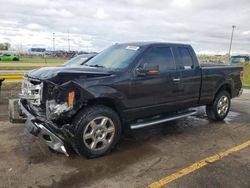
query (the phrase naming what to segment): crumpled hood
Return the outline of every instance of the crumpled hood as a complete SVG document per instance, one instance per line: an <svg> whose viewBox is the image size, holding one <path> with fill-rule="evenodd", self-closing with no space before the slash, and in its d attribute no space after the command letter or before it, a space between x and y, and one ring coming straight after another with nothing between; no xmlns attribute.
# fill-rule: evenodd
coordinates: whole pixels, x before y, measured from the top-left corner
<svg viewBox="0 0 250 188"><path fill-rule="evenodd" d="M27 76L35 79L44 80L49 80L53 81L60 80L61 83L75 78L89 78L94 77L107 76L113 74L109 70L104 68L90 67L66 67L60 66L62 67L46 67L33 70L28 73L27 72Z"/></svg>

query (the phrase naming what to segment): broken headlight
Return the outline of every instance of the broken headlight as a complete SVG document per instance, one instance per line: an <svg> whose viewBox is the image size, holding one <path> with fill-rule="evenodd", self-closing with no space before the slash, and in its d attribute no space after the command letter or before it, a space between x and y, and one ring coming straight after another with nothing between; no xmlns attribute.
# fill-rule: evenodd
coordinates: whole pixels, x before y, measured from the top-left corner
<svg viewBox="0 0 250 188"><path fill-rule="evenodd" d="M47 119L54 120L59 118L61 114L70 110L70 109L67 104L66 102L61 104L56 103L56 101L54 100L49 100L51 101L46 101L46 115Z"/></svg>
<svg viewBox="0 0 250 188"><path fill-rule="evenodd" d="M54 120L59 118L61 114L62 114L69 111L73 108L74 103L75 93L74 91L70 92L69 92L67 97L67 101L62 103L58 103L54 100L47 100L46 103L46 115L47 119Z"/></svg>

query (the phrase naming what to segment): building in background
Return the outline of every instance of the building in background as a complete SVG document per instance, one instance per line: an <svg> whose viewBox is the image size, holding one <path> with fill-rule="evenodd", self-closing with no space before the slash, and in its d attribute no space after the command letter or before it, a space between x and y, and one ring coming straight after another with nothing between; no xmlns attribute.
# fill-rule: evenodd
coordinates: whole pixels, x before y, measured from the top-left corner
<svg viewBox="0 0 250 188"><path fill-rule="evenodd" d="M27 51L30 52L45 52L47 50L44 48L31 48Z"/></svg>

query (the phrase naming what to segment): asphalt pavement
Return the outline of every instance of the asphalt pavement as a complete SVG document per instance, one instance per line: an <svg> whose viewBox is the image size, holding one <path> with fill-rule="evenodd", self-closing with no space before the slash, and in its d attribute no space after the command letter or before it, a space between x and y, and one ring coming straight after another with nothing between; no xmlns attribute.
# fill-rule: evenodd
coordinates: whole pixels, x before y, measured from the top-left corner
<svg viewBox="0 0 250 188"><path fill-rule="evenodd" d="M158 183L172 177L172 181L162 184L163 187L179 188L180 187L203 187L250 188L250 147L243 143L249 142L250 138L250 94L249 90L245 90L242 96L233 100L231 110L227 118L222 122L209 122L204 112L204 108L200 108L198 115L167 123L147 128L127 132L120 142L116 150L104 157L89 160L85 158L75 155L68 157L61 154L51 153L45 144L25 131L24 124L11 124L8 120L8 110L6 97L4 93L0 105L0 187L61 187L59 188L78 187L146 187L150 185L159 185ZM207 165L199 166L204 158ZM216 160L211 161L211 156L215 156ZM229 151L234 151L226 155L222 155Z"/></svg>

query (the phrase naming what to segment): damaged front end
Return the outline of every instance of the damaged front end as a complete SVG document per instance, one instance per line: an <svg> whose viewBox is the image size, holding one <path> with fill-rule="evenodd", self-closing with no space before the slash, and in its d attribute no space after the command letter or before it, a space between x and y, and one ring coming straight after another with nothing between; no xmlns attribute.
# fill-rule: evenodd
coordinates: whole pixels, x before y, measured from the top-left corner
<svg viewBox="0 0 250 188"><path fill-rule="evenodd" d="M47 121L47 120L32 113L31 109L28 107L24 100L20 100L19 103L19 107L21 111L27 118L26 123L25 121L26 128L29 132L31 134L38 137L44 141L50 148L56 151L63 153L67 156L69 156L69 154L65 146L66 141L60 129L51 122Z"/></svg>
<svg viewBox="0 0 250 188"><path fill-rule="evenodd" d="M70 126L71 122L71 118L82 106L85 102L80 101L81 97L80 98L81 93L77 86L72 82L68 82L67 84L59 85L53 83L49 81L43 81L26 77L23 82L22 91L20 95L19 106L19 111L20 115L27 117L26 123L26 127L29 132L35 136L40 138L52 149L65 154L67 156L69 155L66 146L70 146L73 136L73 128L74 127ZM78 104L76 101L76 97L80 97L79 98Z"/></svg>
<svg viewBox="0 0 250 188"><path fill-rule="evenodd" d="M34 135L39 137L45 141L50 148L68 155L68 151L74 138L74 128L72 124L73 118L79 110L86 106L89 100L94 98L93 92L88 91L87 87L94 84L98 85L103 80L98 78L108 76L113 74L103 69L83 67L76 68L58 67L46 67L30 71L24 78L22 86L22 92L20 93L19 110L20 115L27 117L26 126L29 132Z"/></svg>

